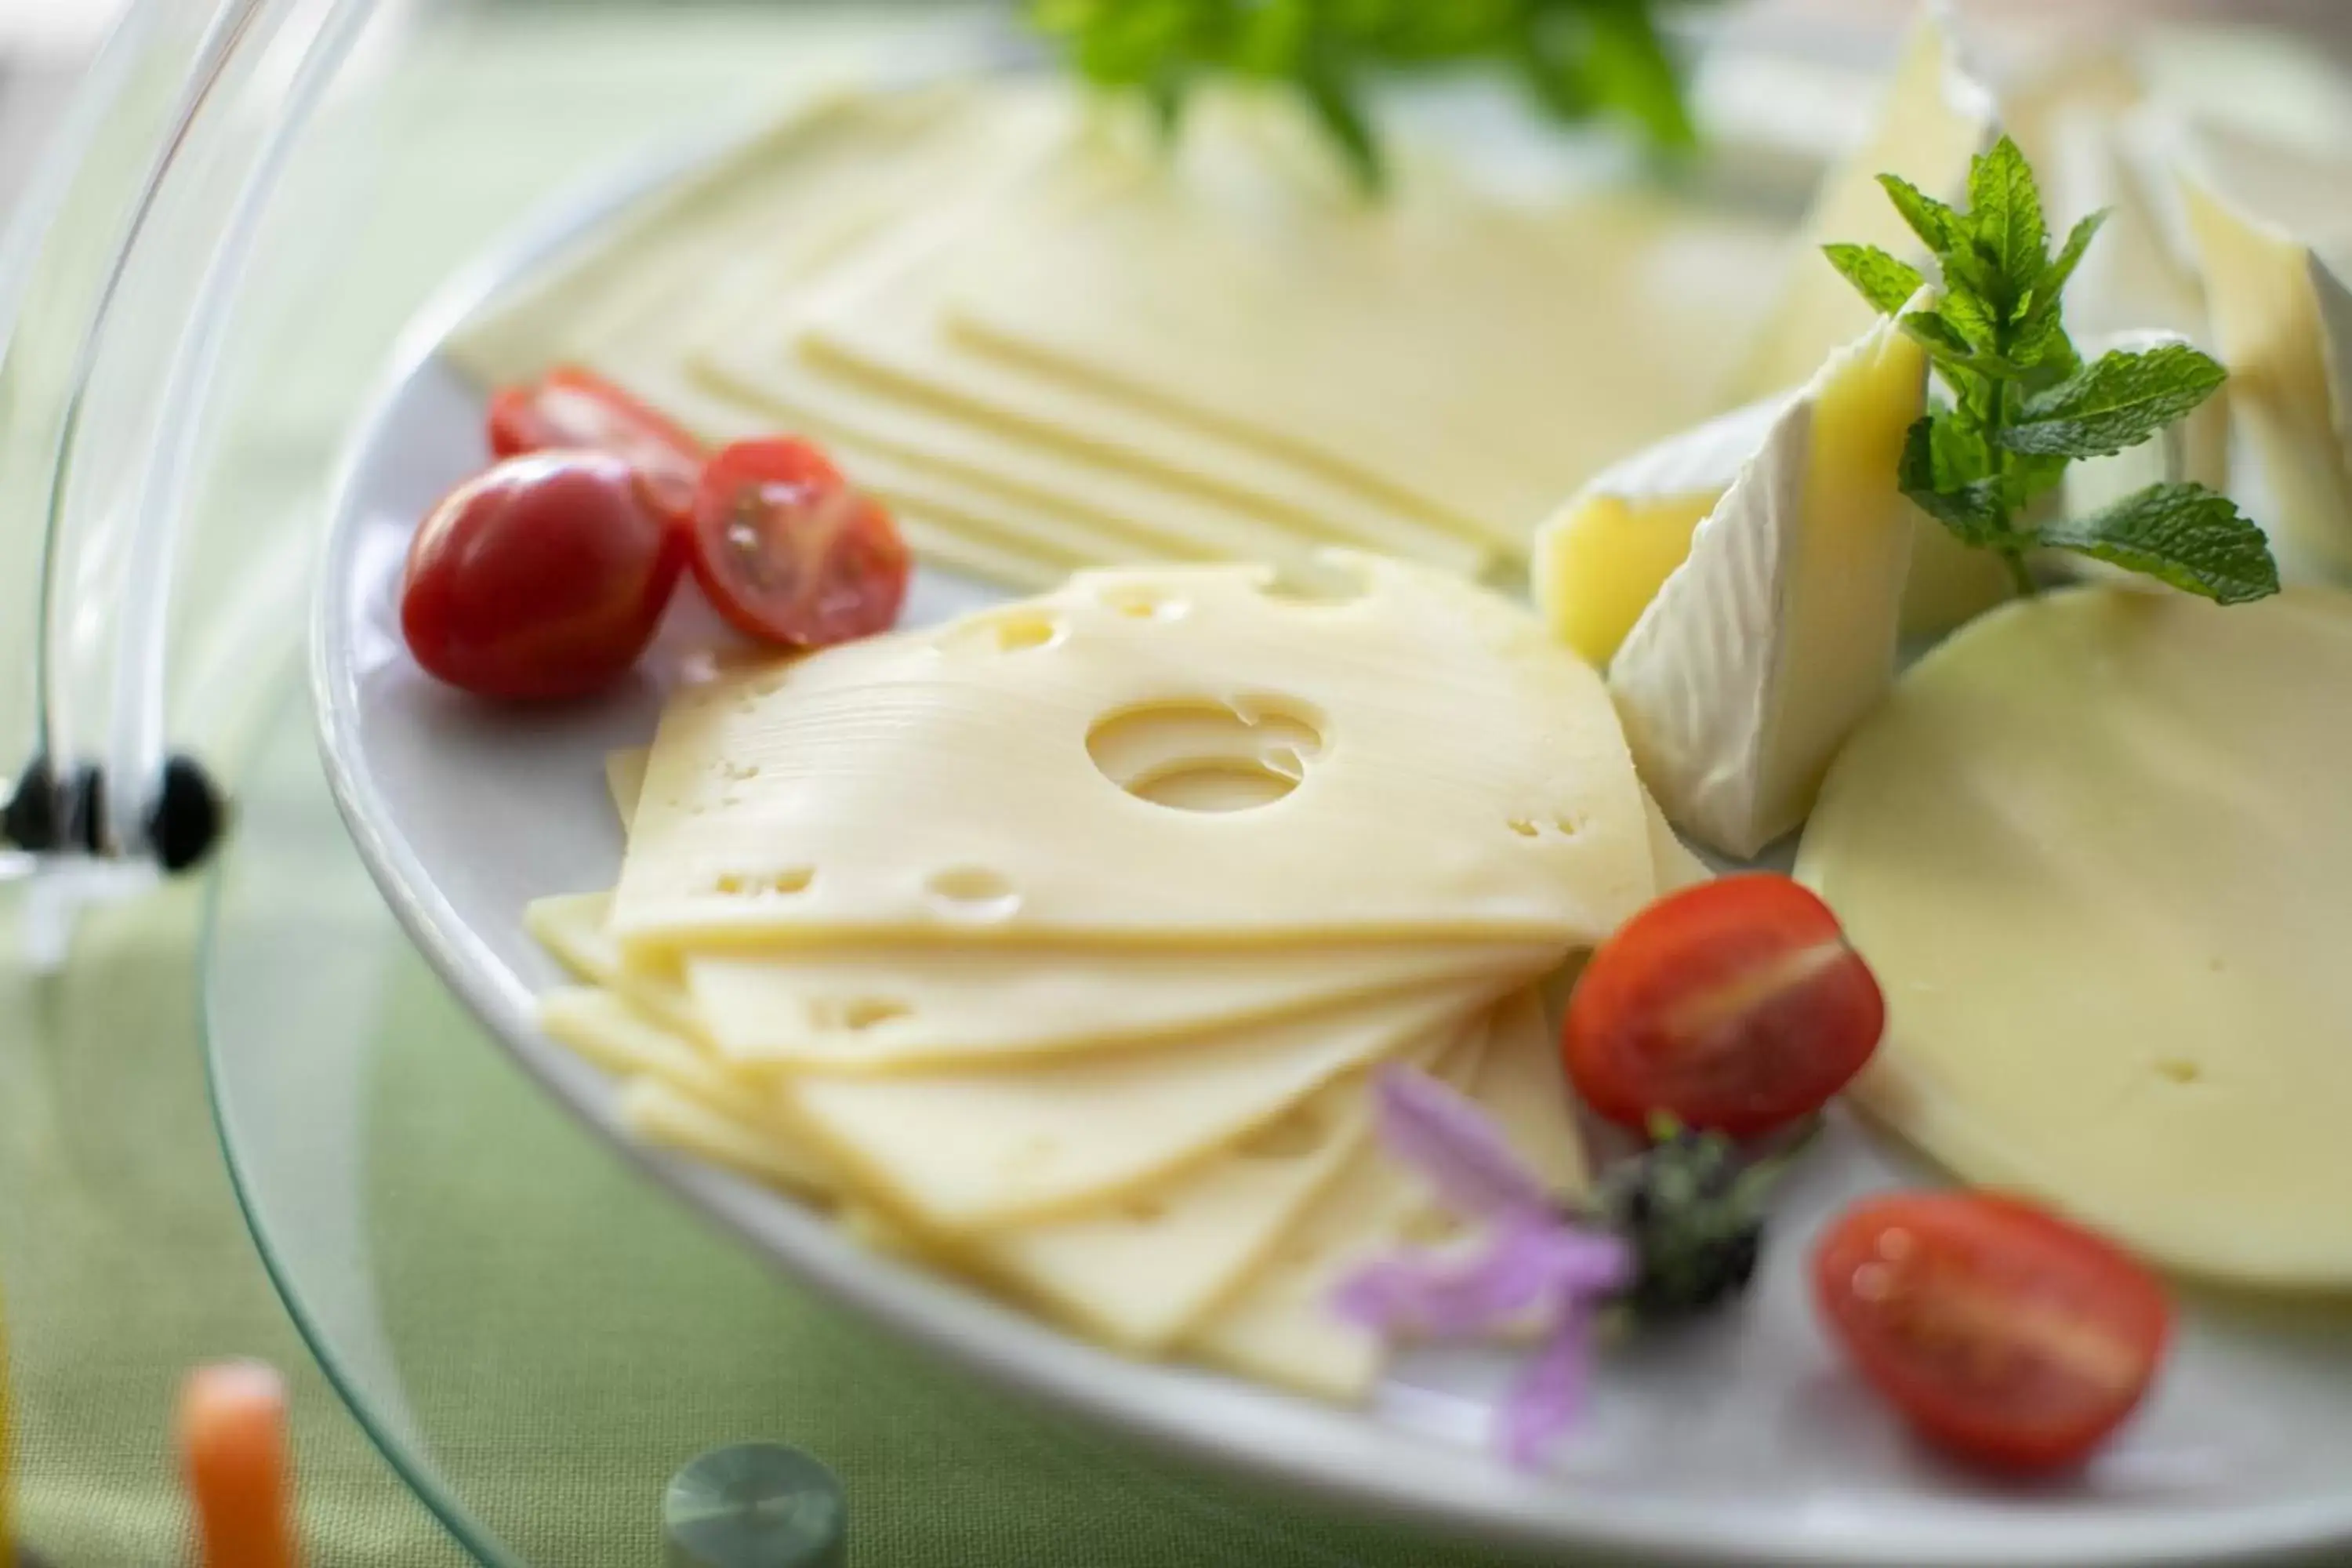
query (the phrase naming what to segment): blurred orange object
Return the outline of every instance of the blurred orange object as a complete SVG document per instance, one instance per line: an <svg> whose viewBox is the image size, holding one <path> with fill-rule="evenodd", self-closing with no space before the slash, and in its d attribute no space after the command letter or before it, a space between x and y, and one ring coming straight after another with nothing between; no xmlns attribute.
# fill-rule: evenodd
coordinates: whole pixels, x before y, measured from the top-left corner
<svg viewBox="0 0 2352 1568"><path fill-rule="evenodd" d="M177 1442L197 1518L201 1568L295 1568L299 1561L294 1540L285 1385L273 1368L239 1362L200 1368L184 1384L178 1411Z"/></svg>

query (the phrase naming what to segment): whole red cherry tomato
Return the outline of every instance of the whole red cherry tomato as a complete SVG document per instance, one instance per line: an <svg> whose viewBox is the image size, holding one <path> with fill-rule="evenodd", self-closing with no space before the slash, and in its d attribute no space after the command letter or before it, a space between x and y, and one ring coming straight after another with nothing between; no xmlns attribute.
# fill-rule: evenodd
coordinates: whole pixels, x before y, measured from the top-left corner
<svg viewBox="0 0 2352 1568"><path fill-rule="evenodd" d="M700 443L677 424L613 383L583 369L563 366L550 372L538 383L501 389L492 397L488 416L488 436L493 453L500 458L544 450L582 449L605 452L625 459L637 468L663 515L683 525L691 512L694 487L706 456Z"/></svg>
<svg viewBox="0 0 2352 1568"><path fill-rule="evenodd" d="M1926 1438L1971 1462L2014 1474L2066 1468L2083 1461L2139 1404L2153 1381L2168 1339L2170 1313L2162 1288L2149 1272L2110 1243L2027 1203L1986 1194L1903 1194L1862 1203L1834 1223L1817 1248L1814 1271L1818 1302L1841 1343L1865 1377Z"/></svg>
<svg viewBox="0 0 2352 1568"><path fill-rule="evenodd" d="M1636 1130L1661 1112L1694 1128L1745 1138L1765 1132L1819 1110L1867 1063L1885 1028L1885 1000L1868 966L1848 944L1833 915L1815 894L1784 876L1759 874L1727 878L1675 892L1638 914L1593 953L1574 991L1563 1026L1563 1060L1573 1083L1596 1113Z"/></svg>
<svg viewBox="0 0 2352 1568"><path fill-rule="evenodd" d="M754 638L792 647L822 647L888 629L897 620L907 589L912 557L881 505L854 489L821 451L802 440L777 438L736 443L716 453L704 468L693 508L693 569L708 598L731 625Z"/></svg>
<svg viewBox="0 0 2352 1568"><path fill-rule="evenodd" d="M480 696L509 700L556 700L588 694L609 685L627 670L649 643L685 565L686 542L653 508L631 465L617 457L586 451L556 451L509 458L449 493L427 516L411 543L400 605L403 634L417 663L437 679Z"/></svg>

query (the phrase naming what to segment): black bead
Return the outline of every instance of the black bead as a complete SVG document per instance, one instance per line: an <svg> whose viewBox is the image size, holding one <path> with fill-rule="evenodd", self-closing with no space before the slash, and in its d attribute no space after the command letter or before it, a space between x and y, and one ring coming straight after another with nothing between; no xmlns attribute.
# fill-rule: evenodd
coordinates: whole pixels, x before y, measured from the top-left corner
<svg viewBox="0 0 2352 1568"><path fill-rule="evenodd" d="M46 755L35 759L18 780L15 793L0 816L0 826L9 841L24 850L40 854L58 848L63 830L64 803L59 799L55 771Z"/></svg>
<svg viewBox="0 0 2352 1568"><path fill-rule="evenodd" d="M148 838L158 860L166 871L176 873L195 866L206 857L223 831L226 816L225 800L199 763L183 753L167 762L159 791L146 821Z"/></svg>

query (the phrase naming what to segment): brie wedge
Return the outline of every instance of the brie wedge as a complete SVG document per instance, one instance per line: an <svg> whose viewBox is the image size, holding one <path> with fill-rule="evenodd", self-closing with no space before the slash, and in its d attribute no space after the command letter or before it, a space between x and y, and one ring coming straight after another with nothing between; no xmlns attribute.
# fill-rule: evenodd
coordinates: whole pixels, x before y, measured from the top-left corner
<svg viewBox="0 0 2352 1568"><path fill-rule="evenodd" d="M1616 654L1609 679L1639 770L1674 824L1724 854L1749 857L1801 823L1829 763L1849 731L1884 695L1892 680L1915 514L1895 486L1905 432L1925 409L1926 355L1894 320L1886 320L1825 365L1780 417L1720 503L1696 528L1688 559L1671 575Z"/></svg>

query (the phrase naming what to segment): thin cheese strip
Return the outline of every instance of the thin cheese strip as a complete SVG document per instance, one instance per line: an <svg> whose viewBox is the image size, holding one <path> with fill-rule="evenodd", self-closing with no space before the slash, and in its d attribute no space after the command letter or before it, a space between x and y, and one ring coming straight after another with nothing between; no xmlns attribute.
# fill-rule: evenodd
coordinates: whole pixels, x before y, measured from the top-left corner
<svg viewBox="0 0 2352 1568"><path fill-rule="evenodd" d="M1361 1151L1276 1247L1267 1264L1189 1334L1184 1348L1216 1365L1320 1396L1353 1400L1367 1394L1386 1359L1377 1338L1339 1318L1330 1306L1332 1293L1354 1268L1420 1235L1445 1229L1444 1219L1416 1176L1377 1143ZM1494 1037L1471 1079L1469 1092L1498 1122L1517 1151L1563 1194L1580 1192L1588 1180L1585 1160L1539 998L1532 989L1517 994L1498 1009Z"/></svg>
<svg viewBox="0 0 2352 1568"><path fill-rule="evenodd" d="M693 1005L715 1047L740 1066L822 1071L899 1072L997 1063L1013 1067L1046 1056L1175 1038L1475 976L1529 977L1556 964L1559 950L1549 945L1435 942L1171 952L1020 946L932 947L907 943L688 956L686 972Z"/></svg>
<svg viewBox="0 0 2352 1568"><path fill-rule="evenodd" d="M618 1110L625 1125L644 1142L695 1155L796 1194L827 1199L835 1194L829 1174L808 1162L787 1142L780 1142L769 1126L730 1114L657 1077L641 1077L624 1084Z"/></svg>
<svg viewBox="0 0 2352 1568"><path fill-rule="evenodd" d="M799 1077L778 1079L773 1091L788 1120L884 1204L929 1230L958 1233L1030 1223L1120 1197L1278 1118L1334 1077L1395 1054L1410 1041L1479 1009L1495 993L1491 983L1464 982L1137 1051L1056 1059L1024 1070L871 1077Z"/></svg>
<svg viewBox="0 0 2352 1568"><path fill-rule="evenodd" d="M1265 1128L1238 1141L1211 1161L1106 1208L990 1236L976 1254L982 1263L1105 1342L1141 1354L1161 1353L1274 1247L1367 1142L1371 1127L1367 1074L1359 1070L1343 1076ZM1465 1037L1484 1040L1485 1020L1431 1036L1399 1053L1399 1060L1426 1070L1462 1049Z"/></svg>
<svg viewBox="0 0 2352 1568"><path fill-rule="evenodd" d="M541 897L525 908L524 929L566 969L579 980L616 991L669 1029L688 1037L699 1037L702 1028L676 962L658 960L630 965L609 931L610 892Z"/></svg>
<svg viewBox="0 0 2352 1568"><path fill-rule="evenodd" d="M642 794L645 775L650 754L650 748L629 748L608 753L605 764L606 784L620 823L625 832L634 816L638 800Z"/></svg>
<svg viewBox="0 0 2352 1568"><path fill-rule="evenodd" d="M808 301L789 326L784 349L852 367L913 400L1041 442L1128 468L1245 511L1268 515L1307 535L1460 566L1469 557L1440 521L1409 514L1326 475L1269 456L1254 447L1178 425L975 351L943 331L943 307L967 264L974 237L1033 224L1040 195L1093 162L1076 152L1061 167L914 228L898 257L852 275Z"/></svg>

